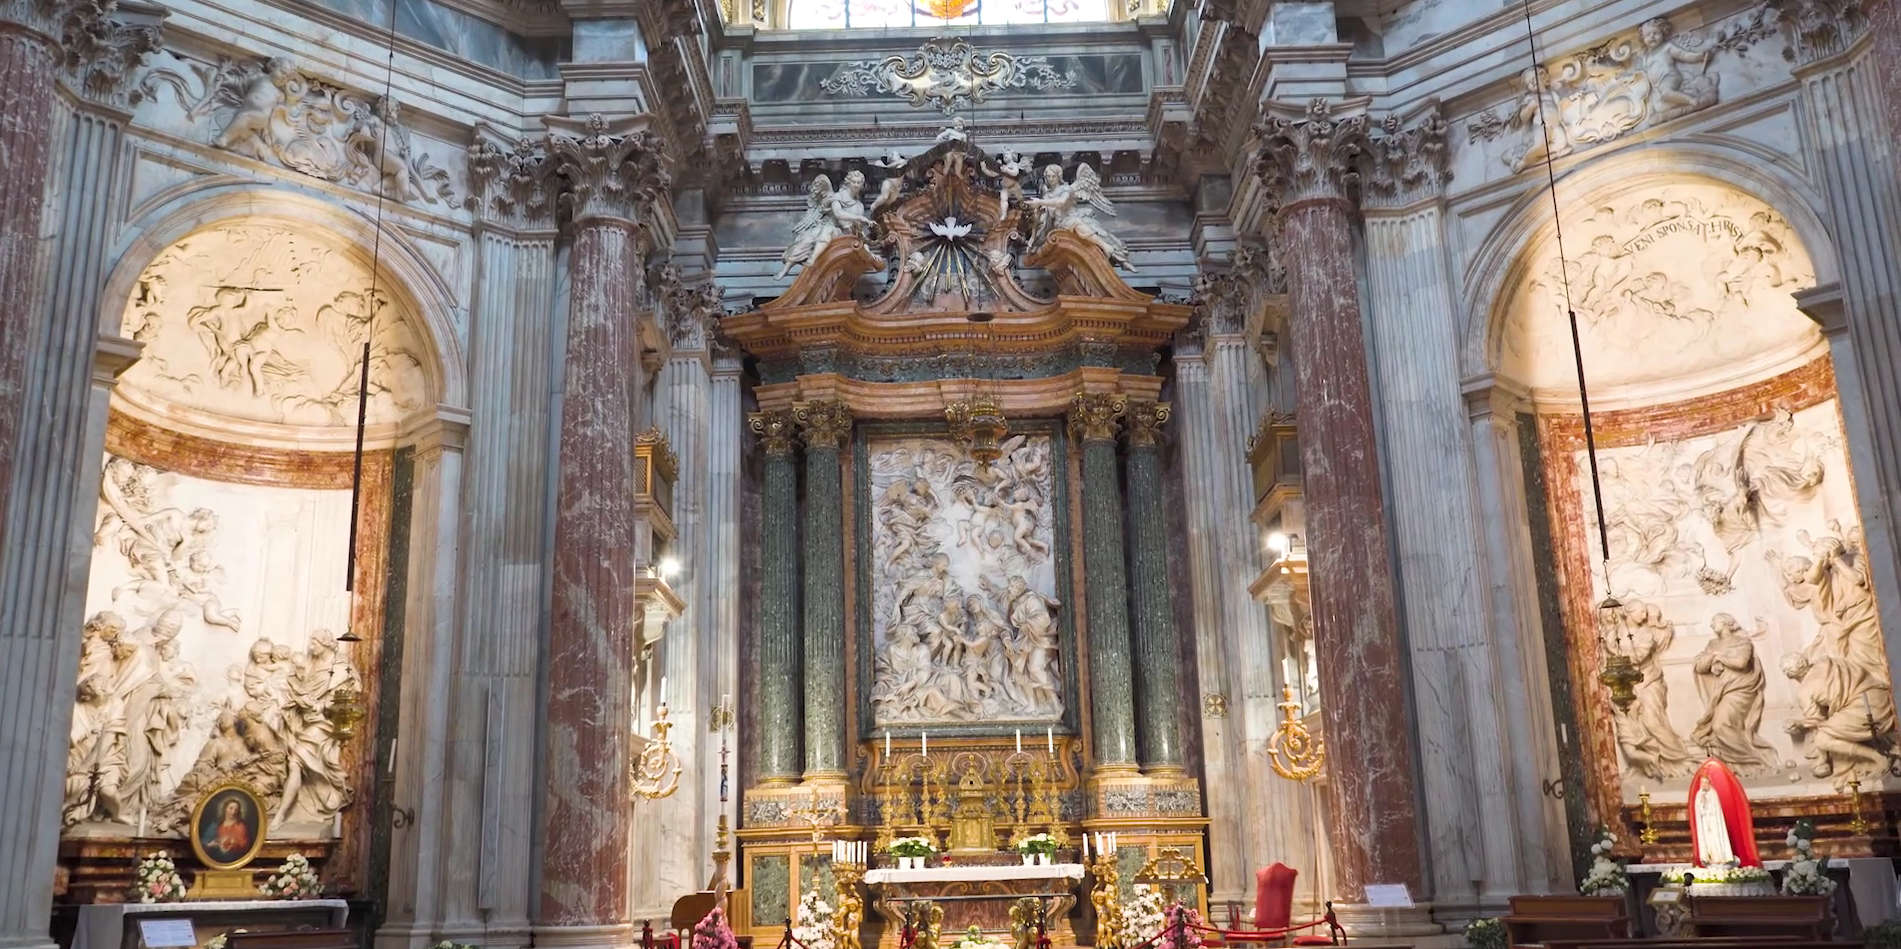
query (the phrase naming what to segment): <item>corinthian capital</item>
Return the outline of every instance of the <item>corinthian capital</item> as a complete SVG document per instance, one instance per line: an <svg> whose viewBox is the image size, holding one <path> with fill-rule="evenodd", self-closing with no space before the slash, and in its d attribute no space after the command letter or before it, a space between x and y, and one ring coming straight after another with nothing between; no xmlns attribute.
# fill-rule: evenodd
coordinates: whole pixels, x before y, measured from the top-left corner
<svg viewBox="0 0 1901 949"><path fill-rule="evenodd" d="M1317 98L1303 108L1276 102L1267 102L1262 120L1255 125L1255 133L1261 144L1254 169L1276 206L1282 208L1313 200L1349 200L1358 183L1359 164L1368 144L1368 121L1364 97L1339 104Z"/></svg>
<svg viewBox="0 0 1901 949"><path fill-rule="evenodd" d="M1426 107L1410 116L1389 113L1369 142L1366 173L1363 181L1364 201L1368 206L1401 207L1442 194L1451 173L1447 143L1447 124L1438 101L1432 99Z"/></svg>
<svg viewBox="0 0 1901 949"><path fill-rule="evenodd" d="M664 167L663 143L637 119L610 121L597 113L582 120L550 116L546 121L550 129L545 146L553 170L562 180L561 202L574 222L603 218L641 224L647 210L664 199L672 184Z"/></svg>
<svg viewBox="0 0 1901 949"><path fill-rule="evenodd" d="M1171 416L1171 404L1146 401L1132 401L1127 405L1126 422L1130 446L1140 448L1153 447L1158 444L1162 428Z"/></svg>
<svg viewBox="0 0 1901 949"><path fill-rule="evenodd" d="M121 109L137 103L143 94L133 80L147 57L161 47L161 29L168 10L145 0L120 0L116 3L83 3L71 8L62 32L63 65L74 91L89 100Z"/></svg>
<svg viewBox="0 0 1901 949"><path fill-rule="evenodd" d="M509 141L484 124L478 123L475 128L475 137L467 152L468 178L470 187L469 208L485 219L510 226L523 227L552 223L553 195L549 188L547 153L540 145L527 140Z"/></svg>
<svg viewBox="0 0 1901 949"><path fill-rule="evenodd" d="M1074 396L1068 419L1068 425L1071 435L1081 441L1113 441L1116 437L1119 421L1127 407L1127 398L1121 395L1106 393L1085 393Z"/></svg>
<svg viewBox="0 0 1901 949"><path fill-rule="evenodd" d="M751 412L748 417L749 429L760 437L762 446L768 456L788 456L794 451L796 425L793 411L786 410Z"/></svg>
<svg viewBox="0 0 1901 949"><path fill-rule="evenodd" d="M802 435L808 448L827 448L836 449L849 434L853 419L849 408L842 402L830 400L796 403L793 407L793 414L800 426Z"/></svg>

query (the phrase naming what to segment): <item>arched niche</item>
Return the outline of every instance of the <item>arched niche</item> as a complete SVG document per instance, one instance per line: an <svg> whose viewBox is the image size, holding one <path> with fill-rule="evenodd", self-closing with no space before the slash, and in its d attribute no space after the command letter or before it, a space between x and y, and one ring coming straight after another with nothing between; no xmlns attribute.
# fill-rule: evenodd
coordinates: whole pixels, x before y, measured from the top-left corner
<svg viewBox="0 0 1901 949"><path fill-rule="evenodd" d="M1901 787L1889 772L1895 713L1832 367L1821 332L1796 306L1793 295L1816 284L1817 257L1781 208L1713 178L1680 174L1603 180L1562 204L1563 263L1553 230L1543 227L1513 259L1485 332L1486 365L1504 388L1519 391L1536 435L1523 472L1549 527L1533 544L1559 598L1591 802L1598 815L1632 817L1640 792L1653 791L1660 823L1682 820L1682 789L1705 756L1721 757L1739 772L1754 800L1786 800L1795 813L1842 813L1850 778L1869 792ZM1611 627L1611 647L1635 658L1646 676L1629 711L1615 710L1597 679L1608 652L1595 607L1608 593L1624 604L1622 627ZM1603 570L1566 310L1575 311L1595 427L1610 555Z"/></svg>
<svg viewBox="0 0 1901 949"><path fill-rule="evenodd" d="M373 252L344 218L294 198L271 202L230 194L175 211L154 223L127 249L107 286L103 329L139 343L139 356L112 387L97 506L64 812L69 859L80 862L126 838L161 839L189 866L192 806L210 789L233 779L255 788L267 806L265 865L295 849L322 865L325 880L362 887L370 838L366 806L377 779L372 765L380 702L390 592L426 550L391 559L408 527L397 501L423 476L414 460L460 375L436 295L395 241L384 242L383 267L372 274ZM369 343L370 397L360 497L353 508L357 395L365 341Z"/></svg>

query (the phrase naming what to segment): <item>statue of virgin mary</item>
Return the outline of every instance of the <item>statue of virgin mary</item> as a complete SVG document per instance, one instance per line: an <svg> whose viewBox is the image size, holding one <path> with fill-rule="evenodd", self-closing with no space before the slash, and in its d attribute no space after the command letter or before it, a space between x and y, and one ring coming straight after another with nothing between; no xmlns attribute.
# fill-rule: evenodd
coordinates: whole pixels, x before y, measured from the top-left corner
<svg viewBox="0 0 1901 949"><path fill-rule="evenodd" d="M1740 783L1732 771L1720 759L1710 758L1695 772L1689 788L1690 828L1696 867L1762 866L1754 837L1752 817L1748 800Z"/></svg>

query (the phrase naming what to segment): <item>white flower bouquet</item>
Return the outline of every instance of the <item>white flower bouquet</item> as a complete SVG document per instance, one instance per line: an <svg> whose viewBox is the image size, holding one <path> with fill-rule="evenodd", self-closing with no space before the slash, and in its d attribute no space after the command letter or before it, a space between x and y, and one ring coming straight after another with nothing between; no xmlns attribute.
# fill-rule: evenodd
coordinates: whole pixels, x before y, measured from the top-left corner
<svg viewBox="0 0 1901 949"><path fill-rule="evenodd" d="M292 853L286 859L282 866L257 887L266 896L282 899L312 899L321 895L322 889L320 880L305 856L300 853Z"/></svg>
<svg viewBox="0 0 1901 949"><path fill-rule="evenodd" d="M1146 943L1161 932L1166 922L1166 910L1168 905L1161 889L1152 885L1139 883L1132 886L1134 897L1123 909L1125 930L1124 943L1128 945L1138 945Z"/></svg>
<svg viewBox="0 0 1901 949"><path fill-rule="evenodd" d="M808 949L834 949L833 920L836 910L820 896L815 888L805 892L796 910L793 938Z"/></svg>
<svg viewBox="0 0 1901 949"><path fill-rule="evenodd" d="M1020 854L1029 855L1053 855L1057 848L1057 843L1054 837L1047 833L1038 833L1021 838L1016 844L1016 849Z"/></svg>
<svg viewBox="0 0 1901 949"><path fill-rule="evenodd" d="M983 933L978 926L972 925L953 945L952 949L1012 949L1007 944L991 939Z"/></svg>
<svg viewBox="0 0 1901 949"><path fill-rule="evenodd" d="M1597 840L1591 847L1593 862L1584 880L1580 882L1579 891L1586 895L1609 896L1621 895L1629 891L1630 882L1624 866L1611 858L1617 838L1606 828L1601 828Z"/></svg>
<svg viewBox="0 0 1901 949"><path fill-rule="evenodd" d="M136 863L131 894L140 903L172 902L184 899L187 887L169 855L163 852L153 852Z"/></svg>
<svg viewBox="0 0 1901 949"><path fill-rule="evenodd" d="M1833 892L1838 884L1826 875L1830 858L1816 856L1813 849L1815 829L1811 821L1805 818L1797 821L1785 840L1795 853L1784 872L1781 889L1785 895L1825 895Z"/></svg>
<svg viewBox="0 0 1901 949"><path fill-rule="evenodd" d="M1493 917L1473 919L1466 927L1464 933L1466 945L1472 949L1506 949L1507 933L1502 919Z"/></svg>
<svg viewBox="0 0 1901 949"><path fill-rule="evenodd" d="M894 839L887 848L887 852L892 856L913 858L923 858L935 853L937 849L934 843L930 838L919 836L910 836Z"/></svg>

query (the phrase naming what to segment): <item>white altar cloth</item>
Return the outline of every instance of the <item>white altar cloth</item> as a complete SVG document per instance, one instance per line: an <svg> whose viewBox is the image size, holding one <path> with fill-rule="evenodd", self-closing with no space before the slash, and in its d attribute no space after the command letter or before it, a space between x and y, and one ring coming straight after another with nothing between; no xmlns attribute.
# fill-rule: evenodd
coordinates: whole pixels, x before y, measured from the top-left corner
<svg viewBox="0 0 1901 949"><path fill-rule="evenodd" d="M1847 887L1853 898L1856 912L1862 926L1872 926L1888 919L1901 909L1901 880L1897 879L1894 861L1884 857L1835 857L1830 858L1830 869L1847 871ZM1658 875L1688 871L1694 876L1698 869L1687 863L1658 863L1654 864L1631 864L1625 868L1631 876ZM1764 860L1763 867L1772 872L1787 867L1788 860Z"/></svg>
<svg viewBox="0 0 1901 949"><path fill-rule="evenodd" d="M206 914L240 912L279 914L289 911L324 909L330 911L330 928L343 928L347 922L348 903L340 899L304 900L259 900L241 901L204 901L157 903L91 904L81 906L71 949L122 949L126 917L149 915L171 918L192 917Z"/></svg>
<svg viewBox="0 0 1901 949"><path fill-rule="evenodd" d="M1082 879L1085 874L1084 866L1076 863L1062 864L977 866L961 865L915 869L878 868L866 872L863 882L873 885L891 883L967 882L986 881L1052 879Z"/></svg>

